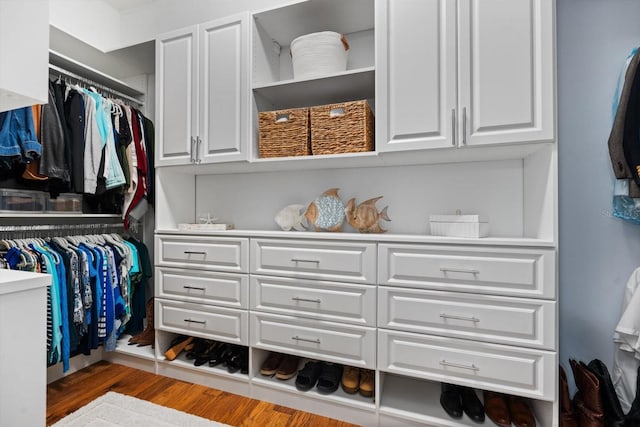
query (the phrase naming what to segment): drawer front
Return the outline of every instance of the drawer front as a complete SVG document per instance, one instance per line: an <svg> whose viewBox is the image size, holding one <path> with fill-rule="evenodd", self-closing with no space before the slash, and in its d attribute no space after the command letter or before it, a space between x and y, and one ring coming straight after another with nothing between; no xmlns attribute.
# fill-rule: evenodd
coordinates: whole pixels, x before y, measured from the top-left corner
<svg viewBox="0 0 640 427"><path fill-rule="evenodd" d="M379 284L391 286L422 288L536 298L555 299L555 249L537 249L420 245L379 244Z"/></svg>
<svg viewBox="0 0 640 427"><path fill-rule="evenodd" d="M156 325L157 329L167 331L245 345L248 345L248 311L240 310L173 301L155 299L155 311L157 318Z"/></svg>
<svg viewBox="0 0 640 427"><path fill-rule="evenodd" d="M296 317L257 313L251 312L251 345L263 349L299 355L304 357L315 358L355 366L375 369L376 329L316 320L301 319Z"/></svg>
<svg viewBox="0 0 640 427"><path fill-rule="evenodd" d="M192 270L183 270L161 267L155 270L156 297L175 299L190 302L211 304L235 308L248 309L249 280L247 274L223 273Z"/></svg>
<svg viewBox="0 0 640 427"><path fill-rule="evenodd" d="M557 357L555 352L528 349L448 338L383 330L379 330L378 345L378 369L385 371L415 377L444 382L452 382L477 388L497 391L552 401L555 397L555 384L557 376Z"/></svg>
<svg viewBox="0 0 640 427"><path fill-rule="evenodd" d="M376 287L367 285L345 284L337 282L318 281L251 275L251 309L260 311L333 321L352 323L364 326L376 327Z"/></svg>
<svg viewBox="0 0 640 427"><path fill-rule="evenodd" d="M204 269L227 272L248 273L248 263L249 247L247 238L201 237L195 236L183 237L179 236L156 236L156 263L161 266Z"/></svg>
<svg viewBox="0 0 640 427"><path fill-rule="evenodd" d="M325 242L294 240L260 239L251 239L251 273L256 274L273 275L359 283L376 283L376 243L348 242Z"/></svg>
<svg viewBox="0 0 640 427"><path fill-rule="evenodd" d="M383 328L455 337L497 343L553 350L556 344L556 303L551 301L461 293L396 288L378 287L379 320L378 326Z"/></svg>

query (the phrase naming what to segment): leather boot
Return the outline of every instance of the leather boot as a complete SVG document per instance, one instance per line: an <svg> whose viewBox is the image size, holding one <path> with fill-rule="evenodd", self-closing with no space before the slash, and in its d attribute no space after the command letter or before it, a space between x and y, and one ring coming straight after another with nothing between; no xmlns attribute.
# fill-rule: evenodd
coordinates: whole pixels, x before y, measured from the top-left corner
<svg viewBox="0 0 640 427"><path fill-rule="evenodd" d="M144 331L134 336L129 339L129 344L136 344L139 346L144 346L151 345L153 349L155 346L155 339L154 316L154 299L152 298L147 301L146 308L146 315L147 323L146 327Z"/></svg>
<svg viewBox="0 0 640 427"><path fill-rule="evenodd" d="M600 385L600 395L604 412L604 421L607 427L622 427L624 424L624 414L614 387L608 370L605 364L600 359L594 359L587 365L589 370L598 378Z"/></svg>
<svg viewBox="0 0 640 427"><path fill-rule="evenodd" d="M598 378L592 373L588 369L584 363L570 359L570 363L578 390L574 398L574 403L576 407L578 421L581 427L604 427L604 417L600 394L600 384Z"/></svg>
<svg viewBox="0 0 640 427"><path fill-rule="evenodd" d="M566 374L562 366L559 366L559 389L560 397L559 395L560 411L560 427L578 427L578 424L574 414L571 399L569 394L568 385Z"/></svg>

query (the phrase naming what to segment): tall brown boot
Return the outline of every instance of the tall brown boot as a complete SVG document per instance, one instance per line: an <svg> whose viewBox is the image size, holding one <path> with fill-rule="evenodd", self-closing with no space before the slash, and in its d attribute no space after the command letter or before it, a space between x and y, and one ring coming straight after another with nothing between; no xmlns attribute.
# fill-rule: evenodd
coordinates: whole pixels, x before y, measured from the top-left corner
<svg viewBox="0 0 640 427"><path fill-rule="evenodd" d="M147 324L145 329L140 333L134 336L129 339L129 344L136 344L139 346L144 346L151 345L153 349L155 346L155 339L154 316L154 299L152 298L147 301L146 308L146 314Z"/></svg>
<svg viewBox="0 0 640 427"><path fill-rule="evenodd" d="M584 363L570 359L570 363L578 390L574 398L574 402L577 414L577 418L581 427L604 427L604 416L600 393L600 386L598 378L592 373L589 370Z"/></svg>
<svg viewBox="0 0 640 427"><path fill-rule="evenodd" d="M560 397L559 395L560 411L560 427L578 427L578 424L574 414L571 399L569 393L566 373L561 365L559 368L559 389Z"/></svg>

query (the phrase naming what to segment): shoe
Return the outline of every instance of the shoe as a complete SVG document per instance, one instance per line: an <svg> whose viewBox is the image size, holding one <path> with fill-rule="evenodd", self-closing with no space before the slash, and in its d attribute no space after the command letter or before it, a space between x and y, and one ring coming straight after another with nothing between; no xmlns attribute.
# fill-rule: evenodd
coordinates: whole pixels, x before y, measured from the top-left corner
<svg viewBox="0 0 640 427"><path fill-rule="evenodd" d="M371 397L374 395L375 387L375 380L374 371L365 369L361 369L360 372L359 393L365 397Z"/></svg>
<svg viewBox="0 0 640 427"><path fill-rule="evenodd" d="M624 414L617 394L608 370L604 362L598 359L593 359L586 367L597 377L600 384L600 396L603 407L605 425L612 427L621 426L624 424Z"/></svg>
<svg viewBox="0 0 640 427"><path fill-rule="evenodd" d="M343 366L339 364L323 362L322 365L322 371L318 379L317 386L318 391L325 393L331 393L335 392L338 388L342 377L343 371Z"/></svg>
<svg viewBox="0 0 640 427"><path fill-rule="evenodd" d="M569 360L572 369L574 378L578 391L574 397L574 404L576 408L578 421L580 426L591 427L604 427L604 415L600 393L600 383L598 379L586 366L583 362L578 362L572 359Z"/></svg>
<svg viewBox="0 0 640 427"><path fill-rule="evenodd" d="M186 352L185 356L187 360L193 360L199 355L205 352L209 344L209 341L201 338L197 338L192 341L193 346L190 350Z"/></svg>
<svg viewBox="0 0 640 427"><path fill-rule="evenodd" d="M129 345L138 344L136 345L140 347L149 345L153 348L155 348L155 340L154 317L154 299L152 298L147 301L145 311L147 321L146 328L141 332L130 338L128 342Z"/></svg>
<svg viewBox="0 0 640 427"><path fill-rule="evenodd" d="M560 398L559 396L560 410L560 427L578 427L578 424L574 414L572 402L569 393L566 373L562 366L559 366L559 390Z"/></svg>
<svg viewBox="0 0 640 427"><path fill-rule="evenodd" d="M284 356L283 354L274 352L270 352L268 356L262 364L260 371L261 375L267 376L271 376L275 374Z"/></svg>
<svg viewBox="0 0 640 427"><path fill-rule="evenodd" d="M226 360L231 357L231 344L221 343L210 356L208 363L209 367L214 367L226 363Z"/></svg>
<svg viewBox="0 0 640 427"><path fill-rule="evenodd" d="M174 339L171 344L170 348L164 353L166 360L172 361L176 359L179 354L187 348L191 344L194 339L193 337L183 336L181 335Z"/></svg>
<svg viewBox="0 0 640 427"><path fill-rule="evenodd" d="M469 418L475 422L482 423L485 419L485 413L483 405L477 395L474 389L467 387L460 386L459 389L462 402L462 407L464 412Z"/></svg>
<svg viewBox="0 0 640 427"><path fill-rule="evenodd" d="M305 364L303 369L298 372L295 383L298 390L303 391L307 391L316 385L322 371L322 366L320 362L314 361L310 361Z"/></svg>
<svg viewBox="0 0 640 427"><path fill-rule="evenodd" d="M240 371L243 373L248 373L248 348L244 347L239 347L236 352L232 354L227 362L227 371L230 373L234 373Z"/></svg>
<svg viewBox="0 0 640 427"><path fill-rule="evenodd" d="M343 372L341 382L341 386L344 391L349 394L354 394L359 390L360 380L360 370L361 369L349 366L345 366Z"/></svg>
<svg viewBox="0 0 640 427"><path fill-rule="evenodd" d="M459 387L456 385L445 383L441 383L441 388L440 403L442 407L449 416L453 418L461 418L463 414L462 402Z"/></svg>
<svg viewBox="0 0 640 427"><path fill-rule="evenodd" d="M534 416L531 410L526 402L523 398L515 396L509 396L508 398L509 410L511 415L512 423L517 427L536 427L536 422Z"/></svg>
<svg viewBox="0 0 640 427"><path fill-rule="evenodd" d="M204 352L197 355L194 361L194 366L200 366L208 363L212 356L212 355L217 348L223 344L215 341L209 341L208 345L204 351Z"/></svg>
<svg viewBox="0 0 640 427"><path fill-rule="evenodd" d="M498 393L484 390L483 394L484 400L484 406L487 417L500 427L510 427L512 420L505 395Z"/></svg>
<svg viewBox="0 0 640 427"><path fill-rule="evenodd" d="M299 357L294 355L284 355L276 371L275 376L278 379L283 380L287 380L292 378L296 375L298 371L299 361Z"/></svg>

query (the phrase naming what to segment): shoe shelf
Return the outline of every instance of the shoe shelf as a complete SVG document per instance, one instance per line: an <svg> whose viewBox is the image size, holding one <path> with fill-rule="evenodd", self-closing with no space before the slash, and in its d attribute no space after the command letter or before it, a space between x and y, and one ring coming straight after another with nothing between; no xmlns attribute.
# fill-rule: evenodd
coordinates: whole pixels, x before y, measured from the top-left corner
<svg viewBox="0 0 640 427"><path fill-rule="evenodd" d="M381 388L379 413L397 419L401 419L417 423L441 427L476 426L479 424L471 420L465 413L460 419L452 418L446 413L440 404L441 384L438 382L418 379L385 373L381 373ZM493 425L492 421L486 417L485 424ZM536 417L537 425L548 425L541 422ZM476 390L481 401L482 401L482 392ZM531 410L535 412L535 407Z"/></svg>
<svg viewBox="0 0 640 427"><path fill-rule="evenodd" d="M184 368L209 375L214 375L228 378L240 381L248 381L248 375L239 373L239 371L235 373L229 373L224 366L220 365L212 367L207 364L199 366L195 366L193 360L188 360L183 351L175 360L169 361L162 356L158 359L158 363L170 365L177 367Z"/></svg>
<svg viewBox="0 0 640 427"><path fill-rule="evenodd" d="M151 345L145 346L139 346L135 344L129 345L129 340L132 335L124 334L121 335L116 344L116 348L115 352L123 354L137 357L142 359L151 360L155 360L155 352Z"/></svg>

